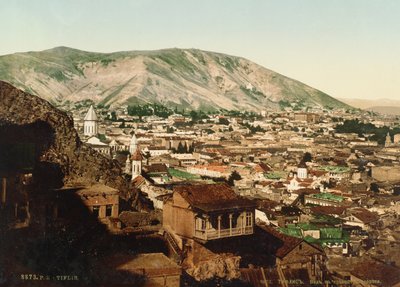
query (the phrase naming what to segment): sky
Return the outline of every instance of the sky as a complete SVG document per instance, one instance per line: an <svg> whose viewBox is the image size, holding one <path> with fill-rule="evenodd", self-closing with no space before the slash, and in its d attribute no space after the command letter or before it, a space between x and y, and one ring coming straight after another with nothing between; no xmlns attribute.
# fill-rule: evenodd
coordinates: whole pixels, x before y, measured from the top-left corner
<svg viewBox="0 0 400 287"><path fill-rule="evenodd" d="M62 45L87 51L112 52L125 50L153 50L167 48L194 48L244 57L272 70L305 83L338 98L376 99L381 98L400 100L400 0L210 0L27 0L0 0L0 55L29 51L39 51Z"/></svg>

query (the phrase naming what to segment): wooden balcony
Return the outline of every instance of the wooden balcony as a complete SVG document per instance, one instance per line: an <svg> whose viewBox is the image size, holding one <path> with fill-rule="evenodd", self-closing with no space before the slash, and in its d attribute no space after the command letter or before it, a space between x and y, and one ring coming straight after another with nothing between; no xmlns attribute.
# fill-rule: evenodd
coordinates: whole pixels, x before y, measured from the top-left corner
<svg viewBox="0 0 400 287"><path fill-rule="evenodd" d="M247 226L245 227L239 227L223 229L218 230L214 229L200 230L195 230L195 232L194 237L201 240L205 240L204 241L230 237L253 234L253 226Z"/></svg>

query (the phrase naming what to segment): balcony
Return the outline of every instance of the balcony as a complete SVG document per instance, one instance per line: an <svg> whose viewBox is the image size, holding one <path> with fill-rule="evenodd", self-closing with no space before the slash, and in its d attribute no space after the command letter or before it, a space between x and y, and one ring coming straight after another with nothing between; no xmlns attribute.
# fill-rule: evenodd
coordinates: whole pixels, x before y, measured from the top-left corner
<svg viewBox="0 0 400 287"><path fill-rule="evenodd" d="M253 226L249 226L245 227L239 227L228 229L230 228L218 230L213 229L205 230L195 230L195 238L207 241L208 240L218 239L243 235L248 235L253 234Z"/></svg>

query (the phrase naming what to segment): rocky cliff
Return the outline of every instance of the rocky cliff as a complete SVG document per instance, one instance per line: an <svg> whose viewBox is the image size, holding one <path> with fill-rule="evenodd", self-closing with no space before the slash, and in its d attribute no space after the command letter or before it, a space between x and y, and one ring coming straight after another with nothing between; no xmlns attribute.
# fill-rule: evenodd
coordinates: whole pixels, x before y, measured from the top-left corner
<svg viewBox="0 0 400 287"><path fill-rule="evenodd" d="M121 169L117 162L111 160L98 153L81 142L77 133L73 126L73 121L71 117L65 113L55 108L48 102L36 96L31 95L16 88L7 83L0 81L0 143L13 143L26 142L33 143L35 147L35 160L39 165L45 163L53 167L54 173L47 174L49 181L55 173L54 169L58 168L62 181L57 185L64 184L78 183L89 184L95 182L99 182L119 189L125 194L128 190L128 184L122 176Z"/></svg>

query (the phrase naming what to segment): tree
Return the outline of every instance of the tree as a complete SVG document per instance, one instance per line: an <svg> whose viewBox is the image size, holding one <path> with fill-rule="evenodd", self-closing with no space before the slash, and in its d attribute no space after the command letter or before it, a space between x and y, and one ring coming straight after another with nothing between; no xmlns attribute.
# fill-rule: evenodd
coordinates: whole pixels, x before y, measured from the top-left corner
<svg viewBox="0 0 400 287"><path fill-rule="evenodd" d="M117 112L113 111L111 113L111 120L113 121L117 121L117 118L116 113Z"/></svg>
<svg viewBox="0 0 400 287"><path fill-rule="evenodd" d="M194 147L193 142L189 147L188 151L189 153L193 153L194 151Z"/></svg>
<svg viewBox="0 0 400 287"><path fill-rule="evenodd" d="M304 152L303 159L302 161L305 162L310 162L312 161L312 157L311 153L307 152L305 154Z"/></svg>
<svg viewBox="0 0 400 287"><path fill-rule="evenodd" d="M237 180L241 180L242 178L238 172L237 171L233 171L229 177L228 179L228 183L230 186L234 186L234 181Z"/></svg>
<svg viewBox="0 0 400 287"><path fill-rule="evenodd" d="M219 118L219 124L225 125L229 125L229 120L225 118Z"/></svg>
<svg viewBox="0 0 400 287"><path fill-rule="evenodd" d="M184 146L183 147L182 142L179 142L177 149L177 153L185 153L186 152Z"/></svg>

